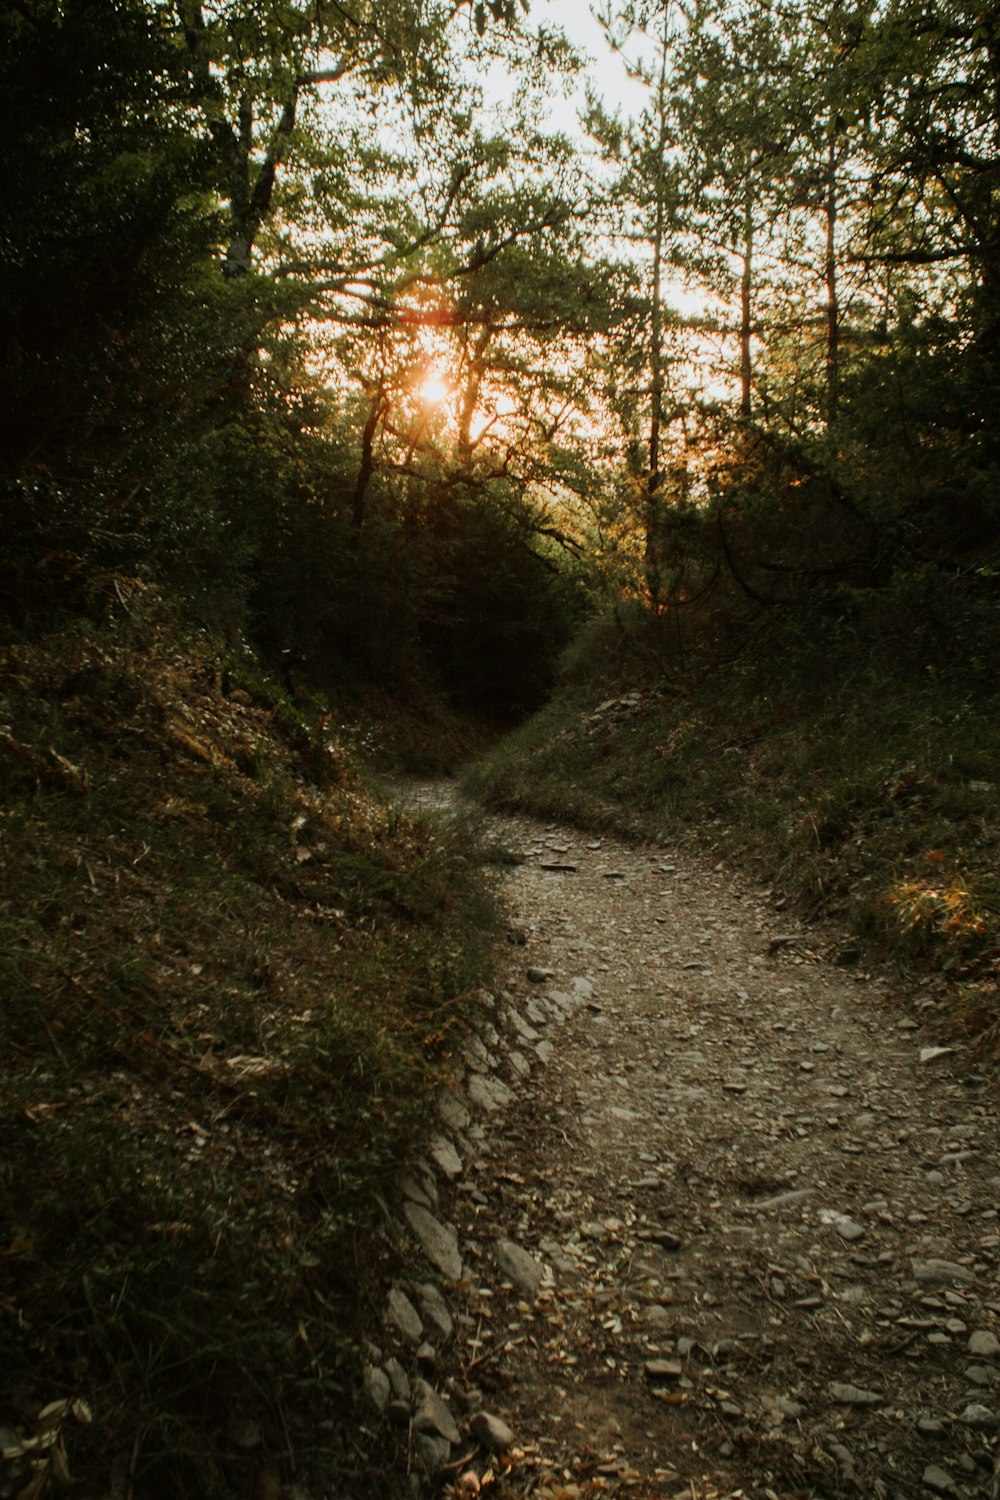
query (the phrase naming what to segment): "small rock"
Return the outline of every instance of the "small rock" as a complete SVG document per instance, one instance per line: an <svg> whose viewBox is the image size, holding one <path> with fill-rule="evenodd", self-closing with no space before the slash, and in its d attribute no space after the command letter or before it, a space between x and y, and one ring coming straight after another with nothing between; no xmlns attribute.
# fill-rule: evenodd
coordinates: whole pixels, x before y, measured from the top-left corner
<svg viewBox="0 0 1000 1500"><path fill-rule="evenodd" d="M478 1108L491 1113L507 1106L514 1097L510 1089L498 1079L490 1078L478 1073L470 1073L467 1083L468 1094L471 1102Z"/></svg>
<svg viewBox="0 0 1000 1500"><path fill-rule="evenodd" d="M966 1368L964 1374L967 1381L974 1385L985 1388L993 1385L997 1379L997 1372L989 1366L971 1365Z"/></svg>
<svg viewBox="0 0 1000 1500"><path fill-rule="evenodd" d="M435 1206L433 1200L422 1182L411 1173L407 1173L400 1177L399 1182L400 1191L405 1199L416 1203L429 1210Z"/></svg>
<svg viewBox="0 0 1000 1500"><path fill-rule="evenodd" d="M556 977L554 971L550 969L538 967L529 967L526 972L526 978L531 982L537 984L544 984Z"/></svg>
<svg viewBox="0 0 1000 1500"><path fill-rule="evenodd" d="M417 1436L416 1448L424 1470L431 1481L436 1481L451 1459L451 1444L443 1438L433 1433L419 1432Z"/></svg>
<svg viewBox="0 0 1000 1500"><path fill-rule="evenodd" d="M774 1208L788 1206L802 1201L811 1196L815 1190L811 1188L789 1190L769 1198L761 1200L751 1206L755 1212L764 1212Z"/></svg>
<svg viewBox="0 0 1000 1500"><path fill-rule="evenodd" d="M407 1342L418 1344L423 1336L423 1326L420 1318L412 1304L403 1292L396 1288L389 1291L387 1302L387 1317Z"/></svg>
<svg viewBox="0 0 1000 1500"><path fill-rule="evenodd" d="M923 1286L945 1286L951 1284L972 1284L976 1281L973 1273L964 1266L940 1258L932 1258L925 1260L913 1260L913 1274L918 1283Z"/></svg>
<svg viewBox="0 0 1000 1500"><path fill-rule="evenodd" d="M997 1431L1000 1427L1000 1417L993 1411L979 1403L971 1403L963 1410L960 1420L966 1425L978 1430L989 1431Z"/></svg>
<svg viewBox="0 0 1000 1500"><path fill-rule="evenodd" d="M494 1256L499 1267L507 1278L533 1298L536 1295L542 1279L543 1269L540 1263L520 1246L509 1240L500 1240L494 1247Z"/></svg>
<svg viewBox="0 0 1000 1500"><path fill-rule="evenodd" d="M511 1026L517 1033L522 1042L527 1043L536 1042L539 1038L539 1033L516 1011L511 1011Z"/></svg>
<svg viewBox="0 0 1000 1500"><path fill-rule="evenodd" d="M393 1396L398 1400L408 1404L411 1398L410 1381L400 1362L394 1357L385 1361L384 1370L391 1384Z"/></svg>
<svg viewBox="0 0 1000 1500"><path fill-rule="evenodd" d="M955 1482L947 1472L937 1465L928 1465L925 1469L922 1476L923 1484L935 1494L950 1495L955 1492Z"/></svg>
<svg viewBox="0 0 1000 1500"><path fill-rule="evenodd" d="M650 1381L654 1383L679 1379L683 1374L683 1366L680 1361L663 1359L652 1359L645 1362L644 1367L645 1372Z"/></svg>
<svg viewBox="0 0 1000 1500"><path fill-rule="evenodd" d="M865 1231L863 1227L844 1215L834 1211L822 1210L820 1216L821 1220L831 1226L845 1241L854 1242L865 1236Z"/></svg>
<svg viewBox="0 0 1000 1500"><path fill-rule="evenodd" d="M463 1168L463 1163L455 1147L451 1141L442 1136L436 1139L430 1147L430 1154L443 1173L450 1178L455 1179L461 1175Z"/></svg>
<svg viewBox="0 0 1000 1500"><path fill-rule="evenodd" d="M372 1403L379 1412L384 1414L388 1411L392 1395L392 1389L389 1377L380 1367L368 1365L363 1372L363 1381L365 1389Z"/></svg>
<svg viewBox="0 0 1000 1500"><path fill-rule="evenodd" d="M970 1354L983 1358L994 1358L1000 1354L1000 1341L995 1334L988 1330L976 1330L969 1337L968 1346Z"/></svg>
<svg viewBox="0 0 1000 1500"><path fill-rule="evenodd" d="M942 1436L946 1430L946 1424L942 1419L926 1416L917 1419L916 1428L920 1436L935 1438Z"/></svg>
<svg viewBox="0 0 1000 1500"><path fill-rule="evenodd" d="M509 1452L514 1444L514 1433L507 1424L493 1414L480 1410L474 1417L471 1423L471 1434L481 1446L491 1453L498 1454Z"/></svg>
<svg viewBox="0 0 1000 1500"><path fill-rule="evenodd" d="M451 1093L446 1092L441 1095L438 1102L438 1112L444 1123L454 1130L460 1132L466 1131L471 1121L471 1116L468 1110L461 1100Z"/></svg>
<svg viewBox="0 0 1000 1500"><path fill-rule="evenodd" d="M938 1059L951 1053L955 1050L953 1047L941 1046L931 1046L920 1049L920 1064L926 1065Z"/></svg>
<svg viewBox="0 0 1000 1500"><path fill-rule="evenodd" d="M462 1048L462 1054L466 1063L473 1069L488 1070L493 1066L493 1061L479 1036L471 1036L465 1042Z"/></svg>
<svg viewBox="0 0 1000 1500"><path fill-rule="evenodd" d="M834 1382L829 1387L832 1398L839 1404L857 1407L867 1407L881 1405L884 1401L884 1397L878 1394L850 1384L843 1384Z"/></svg>
<svg viewBox="0 0 1000 1500"><path fill-rule="evenodd" d="M419 1380L414 1383L415 1407L413 1417L414 1430L421 1433L437 1435L444 1439L448 1444L458 1444L460 1440L460 1433L451 1412L441 1397L426 1381Z"/></svg>
<svg viewBox="0 0 1000 1500"><path fill-rule="evenodd" d="M430 1260L449 1281L461 1280L463 1268L455 1233L444 1226L419 1204L408 1202L404 1207L404 1214Z"/></svg>
<svg viewBox="0 0 1000 1500"><path fill-rule="evenodd" d="M853 1457L850 1451L844 1444L837 1442L830 1442L827 1446L831 1454L837 1461L841 1469L845 1474L849 1474L853 1471L854 1465Z"/></svg>
<svg viewBox="0 0 1000 1500"><path fill-rule="evenodd" d="M428 1373L432 1373L437 1363L437 1353L433 1345L429 1341L425 1341L417 1348L415 1357L418 1365Z"/></svg>
<svg viewBox="0 0 1000 1500"><path fill-rule="evenodd" d="M432 1283L421 1283L416 1289L421 1315L426 1326L446 1342L452 1337L454 1330L454 1323L446 1303L439 1289Z"/></svg>

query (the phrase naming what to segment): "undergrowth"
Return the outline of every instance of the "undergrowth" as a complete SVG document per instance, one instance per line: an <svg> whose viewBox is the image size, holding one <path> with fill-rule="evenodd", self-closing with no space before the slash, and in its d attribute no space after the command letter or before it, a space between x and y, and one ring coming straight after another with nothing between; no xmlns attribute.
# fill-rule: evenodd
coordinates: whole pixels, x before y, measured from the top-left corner
<svg viewBox="0 0 1000 1500"><path fill-rule="evenodd" d="M635 610L617 613L592 627L565 667L561 688L547 708L467 770L466 787L486 802L661 842L687 837L754 870L782 906L794 903L806 918L825 919L870 959L894 963L910 977L945 976L957 1022L1000 1051L1000 880L996 871L1000 820L1000 689L991 662L955 645L947 656L928 651L904 616L891 633L867 634L863 619L838 635L833 622L764 620L719 634L716 621L689 624L683 650L664 648L659 632Z"/></svg>
<svg viewBox="0 0 1000 1500"><path fill-rule="evenodd" d="M0 1049L4 1083L0 1118L0 1303L6 1492L45 1495L64 1473L90 1494L224 1497L262 1492L268 1475L339 1474L356 1495L379 1489L378 1475L350 1444L355 1356L377 1270L385 1190L425 1126L428 1095L477 1009L493 927L492 898L470 843L374 800L356 774L328 716L293 702L246 655L221 652L209 638L184 639L157 597L136 589L109 619L74 618L40 640L9 643L0 654L0 879Z"/></svg>

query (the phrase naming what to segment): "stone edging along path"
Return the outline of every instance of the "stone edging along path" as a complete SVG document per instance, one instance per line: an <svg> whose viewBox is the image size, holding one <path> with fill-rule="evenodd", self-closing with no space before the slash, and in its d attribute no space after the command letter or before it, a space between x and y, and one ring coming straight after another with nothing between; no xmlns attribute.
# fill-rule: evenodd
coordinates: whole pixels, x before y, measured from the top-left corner
<svg viewBox="0 0 1000 1500"><path fill-rule="evenodd" d="M599 1495L724 1500L995 1496L1000 1404L1000 1146L996 1073L951 1038L931 997L898 998L885 978L843 971L814 936L782 917L764 893L686 851L670 854L517 819L501 819L496 831L524 860L507 878L511 949L492 1023L468 1044L452 1088L438 1100L440 1131L400 1184L400 1214L425 1266L389 1290L382 1338L368 1349L365 1382L374 1409L409 1433L414 1491L573 1500ZM431 786L418 793L424 805L441 804L447 791Z"/></svg>

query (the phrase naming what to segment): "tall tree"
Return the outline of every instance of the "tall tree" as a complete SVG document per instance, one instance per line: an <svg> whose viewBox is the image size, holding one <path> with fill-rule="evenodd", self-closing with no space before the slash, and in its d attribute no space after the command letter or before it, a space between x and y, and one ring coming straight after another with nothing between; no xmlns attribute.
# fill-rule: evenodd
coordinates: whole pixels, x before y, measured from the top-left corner
<svg viewBox="0 0 1000 1500"><path fill-rule="evenodd" d="M665 284L674 257L676 180L673 100L670 84L676 38L677 10L671 0L617 5L607 0L597 15L610 45L622 54L630 50L629 73L646 89L646 105L630 120L609 112L597 98L591 100L587 124L614 170L605 201L614 236L631 246L641 288L621 310L624 328L636 331L635 314L638 308L640 337L631 354L643 367L639 377L645 390L646 414L645 462L636 477L641 493L645 584L650 599L658 604L664 597L665 489L664 446L669 369L667 326L670 319Z"/></svg>

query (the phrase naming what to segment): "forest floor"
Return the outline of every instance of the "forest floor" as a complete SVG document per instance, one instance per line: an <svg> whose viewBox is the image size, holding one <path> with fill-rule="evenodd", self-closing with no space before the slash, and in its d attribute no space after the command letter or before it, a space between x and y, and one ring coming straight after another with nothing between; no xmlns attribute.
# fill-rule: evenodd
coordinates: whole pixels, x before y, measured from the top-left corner
<svg viewBox="0 0 1000 1500"><path fill-rule="evenodd" d="M440 1383L457 1411L485 1404L514 1430L512 1456L492 1473L494 1494L572 1500L595 1495L786 1500L796 1497L990 1496L1000 1415L1000 1147L996 1070L951 1033L933 996L901 992L887 976L838 967L839 934L797 924L761 889L687 847L640 846L507 816L491 826L519 861L505 878L511 942L493 1036L470 1054L465 1093L478 1075L506 1084L481 1111L456 1109L435 1156L451 1166L440 1204L458 1233L469 1296ZM431 784L418 790L423 805L447 804L451 789ZM453 1466L450 1477L469 1493L482 1479Z"/></svg>

